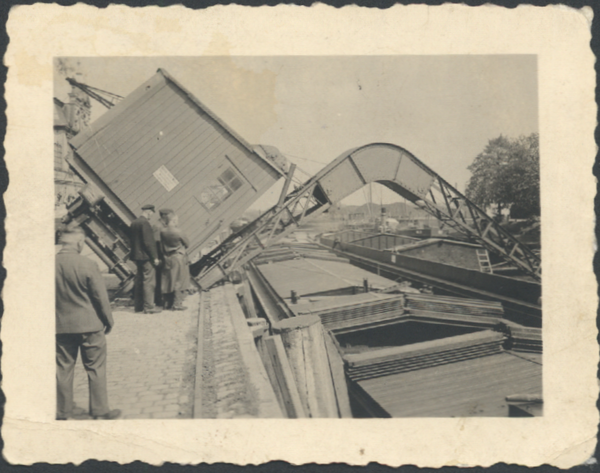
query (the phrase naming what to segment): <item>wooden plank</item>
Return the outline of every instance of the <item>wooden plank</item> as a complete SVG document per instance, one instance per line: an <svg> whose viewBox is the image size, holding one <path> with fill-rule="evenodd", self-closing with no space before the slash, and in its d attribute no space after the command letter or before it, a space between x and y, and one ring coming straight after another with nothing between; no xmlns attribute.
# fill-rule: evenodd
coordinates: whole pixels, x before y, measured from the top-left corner
<svg viewBox="0 0 600 473"><path fill-rule="evenodd" d="M254 318L258 317L256 311L252 294L252 291L248 279L246 271L244 271L243 276L242 284L243 290L243 302L248 314L249 318Z"/></svg>
<svg viewBox="0 0 600 473"><path fill-rule="evenodd" d="M268 377L282 412L287 417L289 417L284 400L283 394L275 370L266 342L267 335L257 338L257 350L265 368Z"/></svg>
<svg viewBox="0 0 600 473"><path fill-rule="evenodd" d="M253 289L258 301L264 312L271 326L283 318L285 318L286 314L282 312L281 307L267 294L265 294L266 289L262 286L264 285L256 273L255 275L252 269L246 272L250 284Z"/></svg>
<svg viewBox="0 0 600 473"><path fill-rule="evenodd" d="M289 418L306 418L307 416L302 405L292 371L280 336L276 335L262 338L267 349L269 358L276 378L278 389L281 394L284 410L287 414Z"/></svg>
<svg viewBox="0 0 600 473"><path fill-rule="evenodd" d="M338 410L339 418L351 418L353 417L350 405L348 390L343 361L332 339L331 332L325 331L324 335L326 350L329 362L335 393Z"/></svg>
<svg viewBox="0 0 600 473"><path fill-rule="evenodd" d="M278 323L272 327L273 332L280 335L298 390L302 404L307 415L312 418L334 418L338 417L335 393L330 367L327 357L322 325L318 316L307 315L305 316L288 318Z"/></svg>
<svg viewBox="0 0 600 473"><path fill-rule="evenodd" d="M201 291L198 292L199 303L198 314L197 337L197 345L196 364L194 390L194 399L192 409L192 418L197 419L202 417L202 374L204 371L204 359L203 355L204 345L204 333L206 320L204 306L205 293Z"/></svg>
<svg viewBox="0 0 600 473"><path fill-rule="evenodd" d="M227 311L234 328L235 336L250 386L254 388L257 395L254 401L258 411L258 417L265 418L279 418L283 417L283 413L276 395L256 346L252 331L249 327L232 284L225 284L219 288L224 295L224 299L227 305Z"/></svg>

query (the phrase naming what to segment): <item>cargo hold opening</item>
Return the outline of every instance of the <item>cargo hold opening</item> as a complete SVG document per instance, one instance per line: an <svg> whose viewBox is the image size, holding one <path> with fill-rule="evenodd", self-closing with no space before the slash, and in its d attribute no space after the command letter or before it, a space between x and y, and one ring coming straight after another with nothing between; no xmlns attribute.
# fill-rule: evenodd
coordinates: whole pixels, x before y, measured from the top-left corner
<svg viewBox="0 0 600 473"><path fill-rule="evenodd" d="M458 326L418 321L404 321L396 324L335 335L343 354L360 353L378 349L402 346L472 333L481 330L480 328Z"/></svg>

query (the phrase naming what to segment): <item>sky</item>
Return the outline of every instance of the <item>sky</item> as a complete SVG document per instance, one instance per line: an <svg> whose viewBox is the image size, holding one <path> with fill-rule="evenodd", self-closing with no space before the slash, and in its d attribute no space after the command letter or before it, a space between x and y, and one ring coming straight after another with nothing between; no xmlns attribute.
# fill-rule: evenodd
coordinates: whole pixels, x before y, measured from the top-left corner
<svg viewBox="0 0 600 473"><path fill-rule="evenodd" d="M538 131L537 59L534 55L448 55L444 56L276 56L132 57L67 58L67 62L79 73L78 81L125 97L156 73L158 67L166 70L249 143L275 146L304 173L297 174L303 181L350 148L377 142L393 143L406 149L463 192L470 175L467 168L490 140L502 135L515 138ZM387 203L400 200L396 194L376 184L371 193L373 201ZM55 71L55 97L66 101L69 87L63 76ZM358 205L372 199L364 188L343 202ZM92 121L102 115L107 109L92 99ZM257 209L278 195L280 184L259 201Z"/></svg>

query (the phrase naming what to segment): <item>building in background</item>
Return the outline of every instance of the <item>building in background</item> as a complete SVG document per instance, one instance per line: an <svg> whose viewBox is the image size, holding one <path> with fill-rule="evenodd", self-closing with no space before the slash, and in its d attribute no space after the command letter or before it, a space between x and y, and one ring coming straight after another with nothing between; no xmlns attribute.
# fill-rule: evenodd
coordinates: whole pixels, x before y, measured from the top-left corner
<svg viewBox="0 0 600 473"><path fill-rule="evenodd" d="M73 86L68 95L70 100L66 103L54 97L54 172L55 194L55 215L60 218L66 211L66 206L76 198L83 183L69 167L66 161L72 152L67 141L89 125L91 113L91 106L89 97L82 91Z"/></svg>

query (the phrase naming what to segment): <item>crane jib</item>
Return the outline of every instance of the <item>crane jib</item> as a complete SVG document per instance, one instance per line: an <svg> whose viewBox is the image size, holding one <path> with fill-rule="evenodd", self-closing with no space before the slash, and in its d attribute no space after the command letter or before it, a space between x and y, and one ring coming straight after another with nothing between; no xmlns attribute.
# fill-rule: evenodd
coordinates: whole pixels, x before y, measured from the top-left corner
<svg viewBox="0 0 600 473"><path fill-rule="evenodd" d="M323 212L333 205L371 182L380 183L468 238L494 253L511 262L522 271L537 280L541 280L541 262L539 257L506 230L484 211L468 199L405 149L393 144L375 143L350 150L340 156L284 199L283 203L274 207L227 240L192 267L196 282L205 289L226 278L235 270L281 238L290 233L302 222Z"/></svg>

